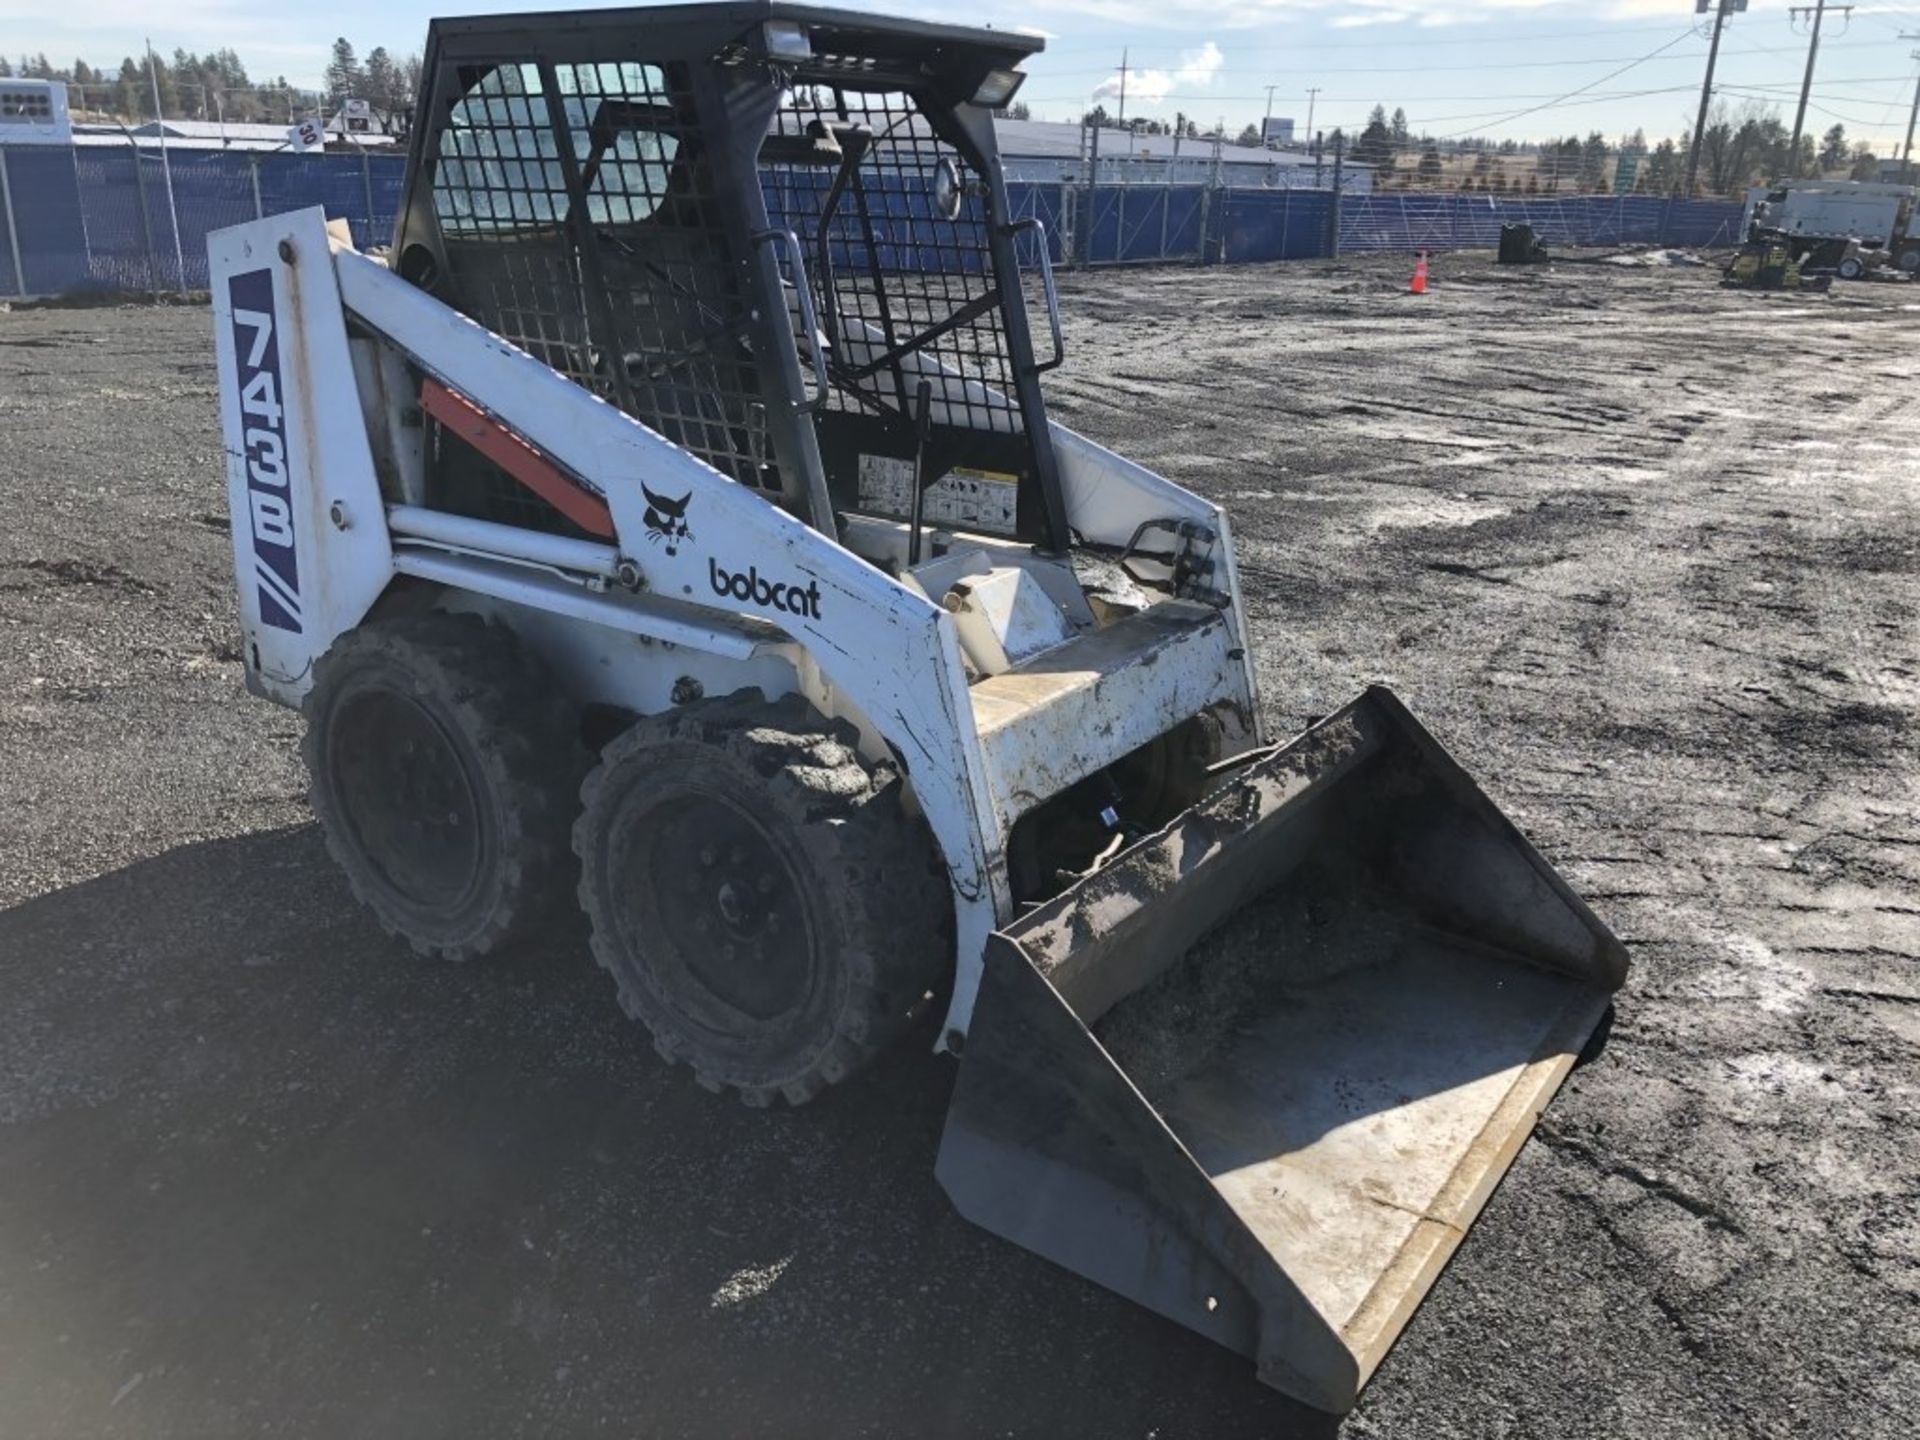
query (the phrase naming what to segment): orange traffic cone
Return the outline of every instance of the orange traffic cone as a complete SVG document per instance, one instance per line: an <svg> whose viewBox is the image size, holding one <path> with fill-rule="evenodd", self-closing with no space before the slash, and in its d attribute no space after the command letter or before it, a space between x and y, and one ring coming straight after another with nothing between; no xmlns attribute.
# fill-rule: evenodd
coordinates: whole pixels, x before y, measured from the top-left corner
<svg viewBox="0 0 1920 1440"><path fill-rule="evenodd" d="M1417 252L1417 262L1411 281L1410 294L1418 295L1426 293L1428 280L1428 254L1424 250Z"/></svg>

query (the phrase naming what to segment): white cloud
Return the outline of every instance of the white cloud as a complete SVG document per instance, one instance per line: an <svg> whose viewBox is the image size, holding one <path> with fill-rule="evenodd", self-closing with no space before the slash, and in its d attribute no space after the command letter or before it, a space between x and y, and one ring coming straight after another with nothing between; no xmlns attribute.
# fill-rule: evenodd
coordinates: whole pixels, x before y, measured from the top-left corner
<svg viewBox="0 0 1920 1440"><path fill-rule="evenodd" d="M1691 0L1618 0L1603 12L1601 18L1626 20L1685 16L1695 13L1695 7Z"/></svg>
<svg viewBox="0 0 1920 1440"><path fill-rule="evenodd" d="M1199 50L1187 52L1176 70L1148 69L1129 72L1125 80L1125 97L1143 104L1158 105L1174 92L1185 93L1210 86L1224 66L1225 57L1218 45L1209 39ZM1098 99L1119 98L1123 79L1116 73L1096 87L1092 94Z"/></svg>

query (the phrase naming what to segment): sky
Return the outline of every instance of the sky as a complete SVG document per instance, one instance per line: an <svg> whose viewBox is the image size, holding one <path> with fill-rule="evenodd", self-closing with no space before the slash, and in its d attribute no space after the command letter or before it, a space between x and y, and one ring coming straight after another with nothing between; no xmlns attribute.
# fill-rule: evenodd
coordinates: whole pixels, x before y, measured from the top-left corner
<svg viewBox="0 0 1920 1440"><path fill-rule="evenodd" d="M1360 128L1374 104L1405 107L1411 127L1438 136L1530 139L1599 130L1612 137L1642 128L1655 140L1691 126L1704 68L1710 19L1695 16L1691 0L1157 0L976 0L964 9L966 22L1042 33L1047 49L1032 60L1022 96L1038 118L1073 120L1097 102L1117 112L1120 60L1128 60L1126 113L1168 119L1183 112L1207 127L1223 119L1232 133L1271 110L1306 129L1310 100L1315 129ZM381 44L397 56L419 50L431 15L570 8L515 0L340 0L328 6L261 6L252 0L96 0L58 6L51 0L0 0L0 54L45 51L54 62L115 66L149 35L158 51L234 48L253 74L317 87L333 36L345 35L362 54ZM1896 152L1905 135L1919 59L1920 2L1893 7L1864 0L1846 17L1828 14L1806 128L1817 135L1838 120L1882 155ZM1727 22L1716 85L1730 105L1774 102L1790 124L1806 58L1806 28L1781 0L1753 0L1753 8ZM949 20L958 18L951 0L839 0L845 6Z"/></svg>

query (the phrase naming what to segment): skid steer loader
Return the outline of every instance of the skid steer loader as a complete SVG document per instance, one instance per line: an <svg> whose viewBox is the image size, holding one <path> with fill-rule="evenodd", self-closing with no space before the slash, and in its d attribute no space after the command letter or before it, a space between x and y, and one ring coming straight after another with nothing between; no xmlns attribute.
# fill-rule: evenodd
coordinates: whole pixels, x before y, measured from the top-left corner
<svg viewBox="0 0 1920 1440"><path fill-rule="evenodd" d="M937 1176L969 1219L1250 1356L1264 1380L1331 1411L1347 1409L1524 1140L1625 974L1622 947L1390 694L1374 689L1285 745L1264 742L1231 528L1218 507L1047 419L1039 382L1062 357L1046 217L1012 212L992 128L1038 39L762 1L435 21L392 248L362 255L315 210L223 230L209 244L247 685L304 713L313 804L332 854L378 921L427 955L470 958L532 933L576 897L623 1008L702 1083L757 1104L804 1101L856 1071L938 996L940 1048L961 1058Z"/></svg>

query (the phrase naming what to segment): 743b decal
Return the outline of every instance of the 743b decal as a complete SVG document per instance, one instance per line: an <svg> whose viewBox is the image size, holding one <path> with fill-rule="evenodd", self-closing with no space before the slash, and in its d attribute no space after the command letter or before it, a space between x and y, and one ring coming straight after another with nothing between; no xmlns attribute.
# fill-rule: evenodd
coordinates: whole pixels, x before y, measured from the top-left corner
<svg viewBox="0 0 1920 1440"><path fill-rule="evenodd" d="M302 627L300 589L294 514L290 491L280 363L271 271L262 269L234 275L229 281L229 298L247 480L247 530L250 535L259 612L263 624L300 634Z"/></svg>

